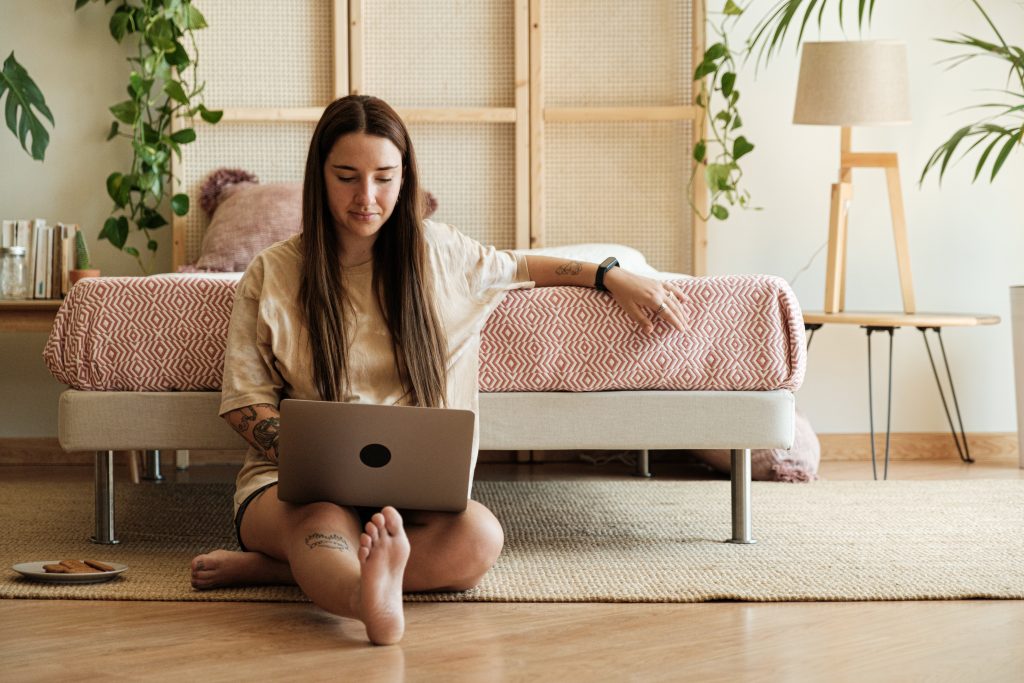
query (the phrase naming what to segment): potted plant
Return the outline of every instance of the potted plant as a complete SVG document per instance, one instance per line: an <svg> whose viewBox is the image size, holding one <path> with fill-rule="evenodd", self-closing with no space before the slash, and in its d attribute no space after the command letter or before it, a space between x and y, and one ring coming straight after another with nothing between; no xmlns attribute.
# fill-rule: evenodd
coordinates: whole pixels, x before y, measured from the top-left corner
<svg viewBox="0 0 1024 683"><path fill-rule="evenodd" d="M70 271L69 276L71 284L74 285L78 280L89 277L100 277L100 270L92 268L88 248L85 240L83 231L77 230L75 234L75 268Z"/></svg>

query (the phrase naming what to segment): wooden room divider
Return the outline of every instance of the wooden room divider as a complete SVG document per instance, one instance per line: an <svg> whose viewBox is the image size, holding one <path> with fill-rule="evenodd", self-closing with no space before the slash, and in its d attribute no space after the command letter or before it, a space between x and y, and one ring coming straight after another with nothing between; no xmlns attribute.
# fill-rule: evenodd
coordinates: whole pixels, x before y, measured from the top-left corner
<svg viewBox="0 0 1024 683"><path fill-rule="evenodd" d="M173 267L196 261L207 221L198 207L199 185L217 167L239 167L256 174L262 182L301 181L311 132L327 103L347 93L377 94L394 106L407 122L415 143L424 187L436 195L440 204L436 217L482 242L502 248L524 248L584 242L615 242L638 248L659 270L704 274L705 226L689 205L687 188L695 166L690 152L703 123L701 110L693 105L695 88L691 75L703 52L703 9L700 0L569 1L559 0L277 0L208 0L201 5L210 27L196 33L200 78L206 81L206 106L225 110L221 123L179 122L197 128L197 142L186 146L174 170L194 209L174 222ZM699 203L706 200L702 173L693 179Z"/></svg>

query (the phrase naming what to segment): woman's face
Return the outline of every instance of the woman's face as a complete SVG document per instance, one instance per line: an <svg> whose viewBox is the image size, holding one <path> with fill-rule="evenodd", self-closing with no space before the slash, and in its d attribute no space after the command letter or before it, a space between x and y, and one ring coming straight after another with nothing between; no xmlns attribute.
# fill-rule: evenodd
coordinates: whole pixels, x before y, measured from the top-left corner
<svg viewBox="0 0 1024 683"><path fill-rule="evenodd" d="M372 244L379 230L391 215L397 202L402 184L402 159L399 150L389 139L359 132L345 135L336 141L327 158L323 169L328 202L335 228L338 232L343 248L358 247L361 240Z"/></svg>

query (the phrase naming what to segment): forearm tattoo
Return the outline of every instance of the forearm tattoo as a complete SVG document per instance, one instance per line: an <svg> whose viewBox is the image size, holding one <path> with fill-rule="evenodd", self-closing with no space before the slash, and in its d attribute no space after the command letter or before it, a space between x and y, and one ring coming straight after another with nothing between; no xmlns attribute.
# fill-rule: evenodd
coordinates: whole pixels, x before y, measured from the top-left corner
<svg viewBox="0 0 1024 683"><path fill-rule="evenodd" d="M276 453L280 420L278 417L269 417L256 424L253 429L253 440L262 448L265 453Z"/></svg>
<svg viewBox="0 0 1024 683"><path fill-rule="evenodd" d="M577 275L581 272L583 267L581 263L577 261L572 261L558 266L555 270L555 273L559 275L571 275L569 276Z"/></svg>
<svg viewBox="0 0 1024 683"><path fill-rule="evenodd" d="M259 418L256 408L264 406L274 408L271 404L260 404L241 408L236 411L242 419L234 427L237 432L244 436L248 435L251 426L252 429L252 440L266 453L276 458L276 450L278 442L279 422L279 417L269 417L257 422Z"/></svg>
<svg viewBox="0 0 1024 683"><path fill-rule="evenodd" d="M338 534L326 534L315 532L310 534L304 539L306 544L310 549L321 548L335 549L342 551L347 551L350 547L345 538Z"/></svg>

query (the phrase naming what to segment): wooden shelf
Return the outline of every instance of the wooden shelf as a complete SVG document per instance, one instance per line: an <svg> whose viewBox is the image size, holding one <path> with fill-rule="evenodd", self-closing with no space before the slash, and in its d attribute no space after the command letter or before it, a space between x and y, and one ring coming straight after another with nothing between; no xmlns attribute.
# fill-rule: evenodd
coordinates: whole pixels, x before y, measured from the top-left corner
<svg viewBox="0 0 1024 683"><path fill-rule="evenodd" d="M0 332L49 332L57 312L64 299L33 299L31 300L0 300Z"/></svg>
<svg viewBox="0 0 1024 683"><path fill-rule="evenodd" d="M826 313L819 311L803 311L804 324L838 324L887 327L964 327L999 324L1000 316L989 314L953 313L932 313L924 312L909 314L894 312L849 311L837 313Z"/></svg>

